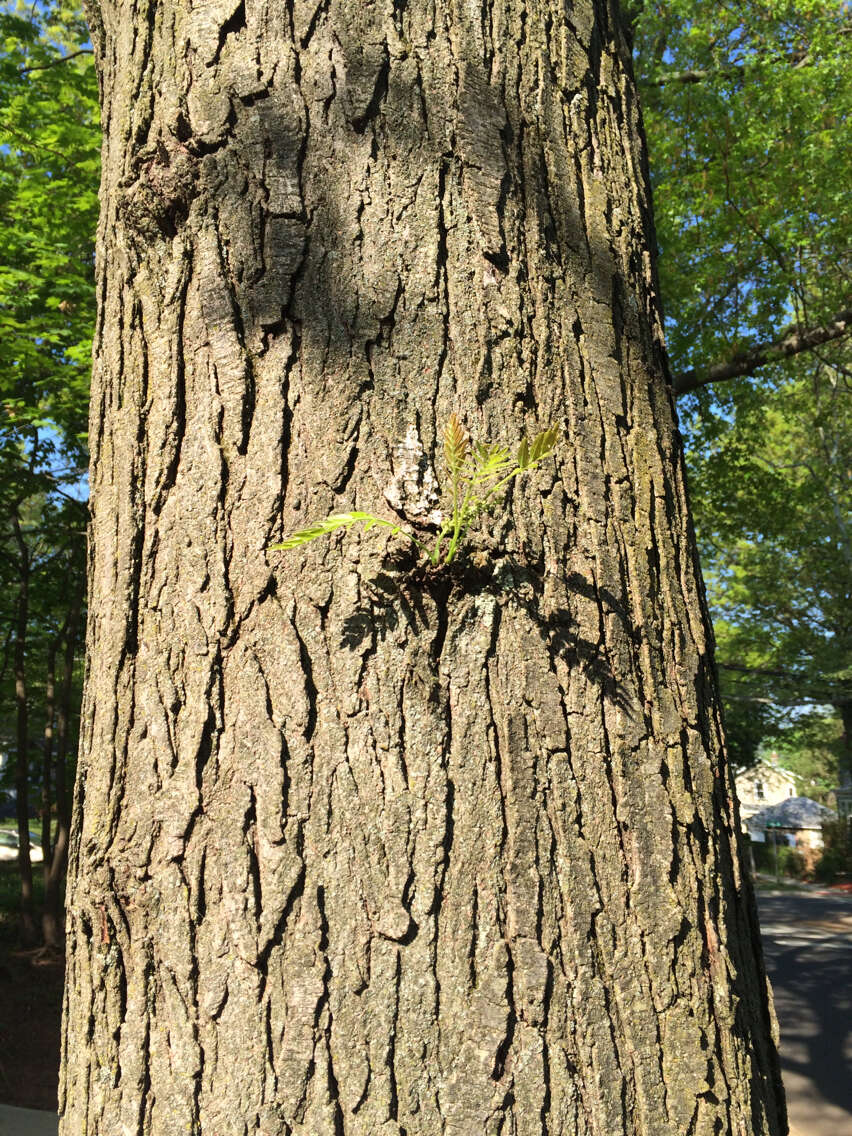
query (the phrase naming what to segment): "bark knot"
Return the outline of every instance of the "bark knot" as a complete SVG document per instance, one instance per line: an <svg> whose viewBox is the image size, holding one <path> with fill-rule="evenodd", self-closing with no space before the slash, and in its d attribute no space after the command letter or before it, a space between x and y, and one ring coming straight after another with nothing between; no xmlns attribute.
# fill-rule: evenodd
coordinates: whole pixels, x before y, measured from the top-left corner
<svg viewBox="0 0 852 1136"><path fill-rule="evenodd" d="M147 147L136 156L130 173L123 181L120 188L119 209L128 226L141 236L152 238L173 238L186 220L197 191L198 163L196 157L180 142L158 140L153 146Z"/></svg>

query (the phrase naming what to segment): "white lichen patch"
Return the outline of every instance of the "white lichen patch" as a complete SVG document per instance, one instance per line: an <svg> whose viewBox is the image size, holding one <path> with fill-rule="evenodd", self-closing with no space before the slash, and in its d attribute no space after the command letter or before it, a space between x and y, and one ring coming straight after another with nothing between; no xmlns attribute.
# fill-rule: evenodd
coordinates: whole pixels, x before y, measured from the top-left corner
<svg viewBox="0 0 852 1136"><path fill-rule="evenodd" d="M439 508L440 494L436 477L430 461L425 453L416 427L412 423L403 439L395 448L391 461L393 474L391 482L383 489L383 495L394 510L411 520L419 523L440 526L443 518Z"/></svg>

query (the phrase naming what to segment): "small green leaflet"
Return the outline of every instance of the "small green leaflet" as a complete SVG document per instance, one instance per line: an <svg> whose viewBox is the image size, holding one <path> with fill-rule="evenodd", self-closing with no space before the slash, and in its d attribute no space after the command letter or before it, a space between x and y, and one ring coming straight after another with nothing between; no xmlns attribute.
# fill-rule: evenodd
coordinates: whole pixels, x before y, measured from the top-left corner
<svg viewBox="0 0 852 1136"><path fill-rule="evenodd" d="M392 529L391 535L403 532L402 526L365 512L356 511L347 513L333 514L323 520L291 534L283 542L269 546L269 551L282 550L289 550L303 545L315 539L330 534L339 529L351 526L358 523L364 523L366 532L377 525Z"/></svg>
<svg viewBox="0 0 852 1136"><path fill-rule="evenodd" d="M476 517L496 504L514 478L531 470L553 452L559 433L559 425L553 424L530 440L524 437L513 459L508 448L497 443L477 442L471 447L470 438L456 415L452 413L443 434L444 455L450 479L450 509L444 519L431 550L403 526L371 514L357 511L330 515L324 520L297 531L280 543L270 546L270 551L295 549L318 538L362 522L366 532L376 526L388 528L391 535L401 535L411 541L435 565L452 563L462 539Z"/></svg>
<svg viewBox="0 0 852 1136"><path fill-rule="evenodd" d="M473 480L478 484L500 475L513 463L508 449L495 443L476 443L474 450L474 463Z"/></svg>
<svg viewBox="0 0 852 1136"><path fill-rule="evenodd" d="M556 443L559 429L557 424L552 424L550 427L536 435L531 444L524 438L519 447L516 459L519 469L526 470L537 464L549 455Z"/></svg>
<svg viewBox="0 0 852 1136"><path fill-rule="evenodd" d="M450 472L454 477L460 474L469 452L469 445L467 436L457 416L453 413L450 417L444 435L444 450L446 463Z"/></svg>

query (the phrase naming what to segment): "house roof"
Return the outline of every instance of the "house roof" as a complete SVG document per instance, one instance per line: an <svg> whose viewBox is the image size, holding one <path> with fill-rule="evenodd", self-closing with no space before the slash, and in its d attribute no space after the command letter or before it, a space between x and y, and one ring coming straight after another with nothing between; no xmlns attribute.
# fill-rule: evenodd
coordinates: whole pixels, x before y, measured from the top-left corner
<svg viewBox="0 0 852 1136"><path fill-rule="evenodd" d="M734 774L735 780L741 777L760 772L761 769L773 772L794 781L796 780L796 775L789 770L764 759L760 759L752 765L735 769Z"/></svg>
<svg viewBox="0 0 852 1136"><path fill-rule="evenodd" d="M790 797L775 805L765 807L748 818L748 824L757 827L764 827L770 821L775 822L782 827L793 829L819 829L824 821L836 819L836 812L807 797Z"/></svg>

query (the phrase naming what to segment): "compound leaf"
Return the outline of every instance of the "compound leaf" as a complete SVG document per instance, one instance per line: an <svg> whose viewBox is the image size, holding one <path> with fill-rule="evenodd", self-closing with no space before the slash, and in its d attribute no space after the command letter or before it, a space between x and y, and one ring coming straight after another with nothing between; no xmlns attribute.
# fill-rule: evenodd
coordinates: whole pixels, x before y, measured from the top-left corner
<svg viewBox="0 0 852 1136"><path fill-rule="evenodd" d="M280 543L269 546L269 551L288 550L299 547L317 538L328 535L339 529L363 522L367 531L375 526L389 527L393 533L402 531L400 526L368 513L356 511L348 513L333 514L321 521L293 533Z"/></svg>
<svg viewBox="0 0 852 1136"><path fill-rule="evenodd" d="M511 463L511 457L508 449L496 443L477 443L475 447L473 481L479 483L500 475Z"/></svg>
<svg viewBox="0 0 852 1136"><path fill-rule="evenodd" d="M444 432L444 450L446 463L450 472L453 477L458 477L468 456L469 450L468 438L457 416L453 413L451 414Z"/></svg>

